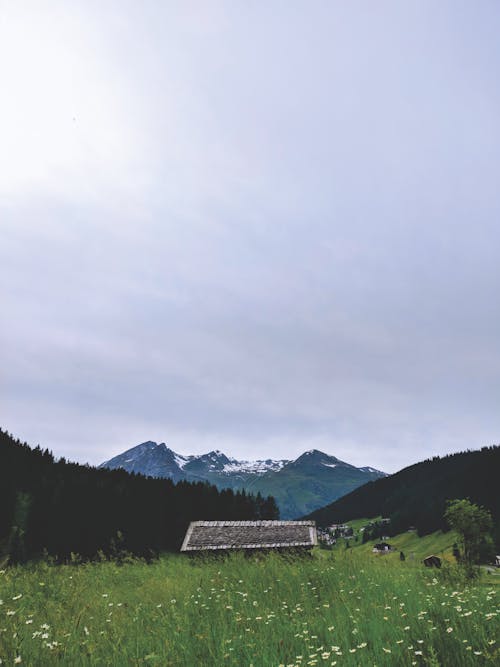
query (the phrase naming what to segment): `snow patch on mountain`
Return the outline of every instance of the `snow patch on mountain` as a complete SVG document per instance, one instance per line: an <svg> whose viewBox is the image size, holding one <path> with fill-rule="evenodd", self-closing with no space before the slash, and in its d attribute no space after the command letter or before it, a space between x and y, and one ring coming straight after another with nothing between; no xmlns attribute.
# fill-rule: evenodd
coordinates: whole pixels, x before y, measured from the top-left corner
<svg viewBox="0 0 500 667"><path fill-rule="evenodd" d="M191 457L187 457L174 453L173 452L175 462L179 467L179 468L183 469L186 464L193 458Z"/></svg>
<svg viewBox="0 0 500 667"><path fill-rule="evenodd" d="M230 463L224 465L223 472L226 473L244 473L263 474L270 471L278 471L289 461L283 460L272 460L238 461L235 459L230 459Z"/></svg>
<svg viewBox="0 0 500 667"><path fill-rule="evenodd" d="M387 476L387 473L384 472L374 468L367 466L363 467L360 467L359 470L363 471L361 472L374 473L379 474L383 476Z"/></svg>

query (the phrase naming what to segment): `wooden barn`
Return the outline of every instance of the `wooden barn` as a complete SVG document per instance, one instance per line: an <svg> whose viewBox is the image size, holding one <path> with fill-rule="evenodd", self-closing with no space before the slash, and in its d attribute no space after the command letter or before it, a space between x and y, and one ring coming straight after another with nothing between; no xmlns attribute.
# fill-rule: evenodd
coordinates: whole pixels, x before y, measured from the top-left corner
<svg viewBox="0 0 500 667"><path fill-rule="evenodd" d="M310 549L317 544L317 536L316 525L314 521L195 521L190 523L181 548L181 552L218 551L239 550L268 549L292 549L305 550Z"/></svg>

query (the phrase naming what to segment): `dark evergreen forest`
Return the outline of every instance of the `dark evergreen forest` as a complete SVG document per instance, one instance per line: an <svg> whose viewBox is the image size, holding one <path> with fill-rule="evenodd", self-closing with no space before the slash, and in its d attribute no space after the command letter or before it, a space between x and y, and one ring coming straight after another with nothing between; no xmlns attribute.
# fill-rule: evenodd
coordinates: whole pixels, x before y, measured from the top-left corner
<svg viewBox="0 0 500 667"><path fill-rule="evenodd" d="M492 513L494 522L494 541L500 549L500 446L490 446L477 451L470 451L429 459L406 468L388 477L367 483L329 505L310 514L307 518L315 519L320 526L344 522L357 518L381 516L391 518L390 528L384 527L384 533L393 535L406 530L411 526L416 527L420 536L441 529L446 530L447 526L443 516L447 500L458 498L468 498L473 502L483 506Z"/></svg>
<svg viewBox="0 0 500 667"><path fill-rule="evenodd" d="M18 562L47 554L61 562L70 559L72 552L87 560L98 555L114 555L119 551L149 558L164 550L178 550L190 520L243 520L276 519L280 516L274 499L226 490L219 491L207 483L173 483L169 480L149 478L119 470L100 469L56 459L47 449L33 448L13 438L8 432L0 430L0 561L8 556L11 561Z"/></svg>

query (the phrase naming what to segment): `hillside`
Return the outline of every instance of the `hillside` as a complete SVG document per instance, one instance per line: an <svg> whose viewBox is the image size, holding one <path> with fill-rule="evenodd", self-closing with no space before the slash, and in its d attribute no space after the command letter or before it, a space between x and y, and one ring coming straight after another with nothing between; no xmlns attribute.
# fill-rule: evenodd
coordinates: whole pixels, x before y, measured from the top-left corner
<svg viewBox="0 0 500 667"><path fill-rule="evenodd" d="M377 480L359 488L321 509L309 514L306 518L315 519L320 526L344 522L360 517L384 516L391 518L391 532L396 533L404 532L410 525L415 526L422 535L446 528L443 516L446 500L466 497L492 511L495 523L495 542L500 544L500 495L499 491L500 467L500 446L492 446L476 451L469 451L423 461L382 479Z"/></svg>
<svg viewBox="0 0 500 667"><path fill-rule="evenodd" d="M174 484L170 479L153 479L119 470L97 469L60 460L56 461L48 450L34 449L0 430L0 564L6 555L20 561L37 556L45 551L63 561L74 552L85 558L95 556L99 550L112 554L124 549L145 557L161 550L178 550L190 520L272 519L277 517L277 508L272 498L266 499L228 490L220 491L205 482L192 483L184 481Z"/></svg>
<svg viewBox="0 0 500 667"><path fill-rule="evenodd" d="M450 564L455 564L456 560L453 555L453 546L459 537L453 530L443 531L436 531L420 537L415 530L407 530L401 533L391 535L389 539L390 544L394 551L381 557L385 562L394 564L399 561L401 550L405 554L409 565L416 566L422 564L422 560L430 554L435 554L441 557ZM352 529L352 537L346 541L345 537L340 536L333 545L325 546L332 551L335 555L340 556L346 549L346 544L348 540L351 552L373 560L374 556L372 550L376 543L381 542L381 537L377 536L370 539L365 539L364 532L368 524L380 522L381 517L372 517L371 519L365 518L356 519L348 522L347 526ZM498 579L500 584L500 571Z"/></svg>
<svg viewBox="0 0 500 667"><path fill-rule="evenodd" d="M128 450L103 463L100 467L115 469L121 468L130 472L136 472L161 478L168 478L174 481L206 481L220 489L246 490L251 493L260 493L264 496L272 495L276 499L282 519L292 519L319 508L370 481L385 476L383 472L367 467L359 468L317 450L309 450L294 460L276 460L238 461L217 450L201 455L180 455L162 443L147 441Z"/></svg>

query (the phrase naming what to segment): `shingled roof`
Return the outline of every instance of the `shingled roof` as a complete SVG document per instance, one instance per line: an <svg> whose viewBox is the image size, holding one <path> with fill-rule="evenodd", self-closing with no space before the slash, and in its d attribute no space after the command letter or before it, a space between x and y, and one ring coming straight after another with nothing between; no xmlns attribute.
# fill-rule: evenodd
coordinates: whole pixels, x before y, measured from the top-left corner
<svg viewBox="0 0 500 667"><path fill-rule="evenodd" d="M317 544L316 521L195 521L190 524L180 551L192 551L242 549L250 549L310 547Z"/></svg>

